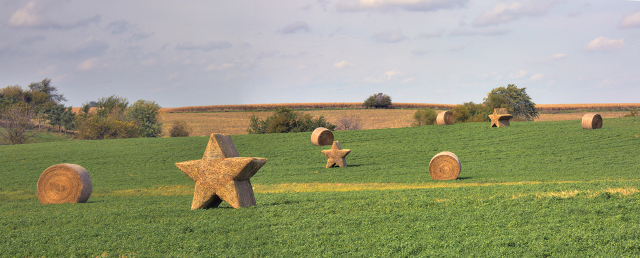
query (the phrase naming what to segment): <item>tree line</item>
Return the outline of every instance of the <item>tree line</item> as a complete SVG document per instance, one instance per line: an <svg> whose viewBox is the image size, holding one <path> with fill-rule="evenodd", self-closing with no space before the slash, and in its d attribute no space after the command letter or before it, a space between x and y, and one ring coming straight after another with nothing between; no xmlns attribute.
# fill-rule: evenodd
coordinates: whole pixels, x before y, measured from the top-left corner
<svg viewBox="0 0 640 258"><path fill-rule="evenodd" d="M18 85L11 85L0 89L0 128L0 135L4 141L13 144L25 143L29 137L33 137L36 133L33 129L41 130L44 122L60 132L74 131L78 139L107 139L141 137L157 137L161 135L161 124L159 120L159 111L161 107L155 101L139 100L130 105L127 99L115 95L84 103L77 114L73 112L71 107L67 107L63 104L66 100L56 87L51 84L51 79L46 78L41 81L31 83L26 90Z"/></svg>

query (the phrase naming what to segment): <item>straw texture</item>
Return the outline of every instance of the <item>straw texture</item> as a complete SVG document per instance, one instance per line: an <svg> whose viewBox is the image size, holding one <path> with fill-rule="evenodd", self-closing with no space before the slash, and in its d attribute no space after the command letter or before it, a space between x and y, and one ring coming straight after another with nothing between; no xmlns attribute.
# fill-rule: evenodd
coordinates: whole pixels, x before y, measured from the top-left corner
<svg viewBox="0 0 640 258"><path fill-rule="evenodd" d="M602 118L599 114L595 113L588 113L583 116L582 121L582 128L585 129L596 129L601 128L603 123Z"/></svg>
<svg viewBox="0 0 640 258"><path fill-rule="evenodd" d="M432 158L429 164L429 172L432 179L437 180L450 180L457 179L460 173L461 169L461 164L459 158L453 153L445 151L437 154Z"/></svg>
<svg viewBox="0 0 640 258"><path fill-rule="evenodd" d="M451 125L455 123L455 118L452 112L450 111L445 111L438 114L436 119L437 125Z"/></svg>
<svg viewBox="0 0 640 258"><path fill-rule="evenodd" d="M326 164L326 168L330 168L336 166L336 165L340 167L347 167L346 158L346 156L352 151L349 149L342 149L338 141L334 141L332 147L330 150L322 150L321 153L326 156L328 160Z"/></svg>
<svg viewBox="0 0 640 258"><path fill-rule="evenodd" d="M328 129L323 127L317 127L313 132L311 136L311 142L315 145L317 146L332 145L332 144L334 140L334 136L332 132Z"/></svg>
<svg viewBox="0 0 640 258"><path fill-rule="evenodd" d="M489 127L503 127L510 126L510 121L513 116L510 114L508 114L506 109L504 108L496 108L495 110L494 108L494 113L490 115L489 116L491 120L491 126Z"/></svg>
<svg viewBox="0 0 640 258"><path fill-rule="evenodd" d="M39 178L37 185L37 192L38 198L41 204L79 203L83 203L88 200L92 192L92 183L89 174L86 169L78 165L65 163L52 166L46 169Z"/></svg>
<svg viewBox="0 0 640 258"><path fill-rule="evenodd" d="M216 207L224 201L234 208L247 207L256 205L256 201L250 179L266 162L267 160L263 158L240 157L232 139L230 135L212 134L202 159L175 163L180 170L196 182L194 194L191 210Z"/></svg>

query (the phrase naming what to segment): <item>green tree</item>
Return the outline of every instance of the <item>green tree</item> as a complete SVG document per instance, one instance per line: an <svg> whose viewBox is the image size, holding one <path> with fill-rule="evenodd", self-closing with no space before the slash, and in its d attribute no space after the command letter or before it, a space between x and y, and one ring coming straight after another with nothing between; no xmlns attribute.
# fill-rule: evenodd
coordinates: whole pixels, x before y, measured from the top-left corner
<svg viewBox="0 0 640 258"><path fill-rule="evenodd" d="M31 121L32 115L32 107L24 103L17 103L3 107L0 111L0 126L6 130L0 130L0 136L7 142L14 144L21 144L26 142L28 138L35 136L35 134L28 134L27 131L32 125Z"/></svg>
<svg viewBox="0 0 640 258"><path fill-rule="evenodd" d="M319 127L324 127L330 130L335 129L335 125L328 123L322 115L317 119L313 119L313 116L293 111L292 109L285 107L279 107L273 115L263 120L259 119L256 115L250 117L250 125L247 131L251 134L278 133L301 132L310 132Z"/></svg>
<svg viewBox="0 0 640 258"><path fill-rule="evenodd" d="M97 101L96 112L94 113L90 112L90 104L85 103L81 109L79 114L76 119L76 125L78 132L78 137L82 139L103 139L130 138L139 137L141 134L138 125L133 121L128 121L124 115L128 105L128 99L113 95L105 98L101 98Z"/></svg>
<svg viewBox="0 0 640 258"><path fill-rule="evenodd" d="M413 116L414 119L413 126L431 125L435 124L437 117L437 116L434 110L427 108L423 108L425 109L420 109L415 112Z"/></svg>
<svg viewBox="0 0 640 258"><path fill-rule="evenodd" d="M391 98L391 97L387 95L382 93L378 93L370 96L364 101L363 106L367 107L368 108L387 108L392 105Z"/></svg>
<svg viewBox="0 0 640 258"><path fill-rule="evenodd" d="M45 94L48 96L48 100L56 104L59 104L66 101L66 99L63 95L58 92L57 88L51 85L51 79L47 78L46 78L39 82L34 82L29 85L29 87L30 91L35 92L41 92Z"/></svg>
<svg viewBox="0 0 640 258"><path fill-rule="evenodd" d="M159 111L161 107L154 101L138 100L132 105L126 109L126 120L135 122L139 128L140 134L144 137L157 137L161 135L162 131L162 125L159 121Z"/></svg>
<svg viewBox="0 0 640 258"><path fill-rule="evenodd" d="M513 84L509 84L508 86L495 88L487 94L487 97L483 99L485 105L492 110L495 108L506 108L513 116L523 120L527 120L530 121L538 117L538 112L535 107L535 103L531 100L530 96L526 92L526 88L519 88Z"/></svg>

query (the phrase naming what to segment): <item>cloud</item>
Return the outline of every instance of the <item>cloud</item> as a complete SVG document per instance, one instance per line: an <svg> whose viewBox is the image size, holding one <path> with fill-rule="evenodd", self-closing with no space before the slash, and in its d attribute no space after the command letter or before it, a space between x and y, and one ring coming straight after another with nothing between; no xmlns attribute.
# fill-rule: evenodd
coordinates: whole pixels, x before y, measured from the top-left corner
<svg viewBox="0 0 640 258"><path fill-rule="evenodd" d="M423 39L425 39L439 37L443 36L445 30L441 29L435 32L425 33L421 33L416 36L416 38Z"/></svg>
<svg viewBox="0 0 640 258"><path fill-rule="evenodd" d="M351 67L355 66L351 63L345 60L342 61L337 63L335 63L334 62L333 67L339 69L350 67Z"/></svg>
<svg viewBox="0 0 640 258"><path fill-rule="evenodd" d="M294 23L286 26L280 30L279 29L279 33L284 34L291 34L296 33L301 31L308 32L309 32L309 26L306 22L300 21L298 21Z"/></svg>
<svg viewBox="0 0 640 258"><path fill-rule="evenodd" d="M458 27L449 33L450 36L474 36L478 35L485 36L496 36L508 34L511 30L502 29L498 29L494 28L482 30L472 30Z"/></svg>
<svg viewBox="0 0 640 258"><path fill-rule="evenodd" d="M585 45L585 49L590 50L595 50L593 51L602 50L602 51L609 50L618 49L624 47L624 39L611 39L604 37L600 37L591 41Z"/></svg>
<svg viewBox="0 0 640 258"><path fill-rule="evenodd" d="M552 57L553 60L556 60L565 58L569 55L561 53L556 53L558 54L554 54Z"/></svg>
<svg viewBox="0 0 640 258"><path fill-rule="evenodd" d="M532 75L530 78L531 81L537 81L544 78L543 74L539 73Z"/></svg>
<svg viewBox="0 0 640 258"><path fill-rule="evenodd" d="M76 45L74 48L64 51L58 52L69 58L82 58L82 59L90 57L100 56L106 53L110 46L105 42L96 40L90 37L80 44Z"/></svg>
<svg viewBox="0 0 640 258"><path fill-rule="evenodd" d="M511 79L519 79L523 78L527 75L527 71L525 70L521 70L516 73L514 74L509 74L508 78Z"/></svg>
<svg viewBox="0 0 640 258"><path fill-rule="evenodd" d="M396 43L401 41L407 38L407 37L403 35L399 28L395 30L379 30L374 33L373 38L378 41L388 43Z"/></svg>
<svg viewBox="0 0 640 258"><path fill-rule="evenodd" d="M543 15L557 3L557 1L532 1L531 3L525 4L521 2L515 2L511 4L499 3L491 10L481 13L474 21L474 27L480 27L501 24L516 20L522 17Z"/></svg>
<svg viewBox="0 0 640 258"><path fill-rule="evenodd" d="M10 26L18 28L52 29L61 30L67 30L79 27L85 27L93 23L99 23L101 19L100 15L74 21L66 22L60 22L43 19L41 13L43 9L33 1L28 3L23 7L19 9L14 13L12 14L7 22Z"/></svg>
<svg viewBox="0 0 640 258"><path fill-rule="evenodd" d="M109 23L106 28L113 34L113 35L122 34L132 30L134 26L128 22L123 20L119 21L117 21Z"/></svg>
<svg viewBox="0 0 640 258"><path fill-rule="evenodd" d="M637 11L637 12L625 15L620 21L618 25L619 28L629 28L640 27L640 11Z"/></svg>
<svg viewBox="0 0 640 258"><path fill-rule="evenodd" d="M426 12L431 11L436 11L442 9L447 9L454 8L466 5L469 0L342 0L336 5L336 9L340 12L349 12L372 11L389 11L398 10Z"/></svg>
<svg viewBox="0 0 640 258"><path fill-rule="evenodd" d="M97 57L93 57L93 58L88 59L81 63L77 66L77 69L83 71L88 71L93 69L97 64L98 59Z"/></svg>
<svg viewBox="0 0 640 258"><path fill-rule="evenodd" d="M227 41L211 41L209 42L202 43L198 44L195 44L191 42L187 42L180 44L179 43L176 47L177 50L192 50L209 51L221 49L224 49L232 47L231 43Z"/></svg>

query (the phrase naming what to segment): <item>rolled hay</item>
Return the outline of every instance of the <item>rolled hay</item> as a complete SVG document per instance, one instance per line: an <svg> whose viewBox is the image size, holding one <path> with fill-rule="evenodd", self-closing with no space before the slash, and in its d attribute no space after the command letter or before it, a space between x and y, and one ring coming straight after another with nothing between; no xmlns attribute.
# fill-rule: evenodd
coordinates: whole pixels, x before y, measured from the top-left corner
<svg viewBox="0 0 640 258"><path fill-rule="evenodd" d="M451 125L455 123L455 118L452 112L450 111L445 111L438 114L436 119L437 125Z"/></svg>
<svg viewBox="0 0 640 258"><path fill-rule="evenodd" d="M432 179L437 180L450 180L457 179L460 173L461 169L461 164L459 158L453 153L446 151L437 154L432 158L429 164L429 172Z"/></svg>
<svg viewBox="0 0 640 258"><path fill-rule="evenodd" d="M311 142L315 145L317 146L332 145L334 140L334 136L332 132L328 129L323 127L317 127L313 132L311 136Z"/></svg>
<svg viewBox="0 0 640 258"><path fill-rule="evenodd" d="M582 121L582 128L585 129L596 129L601 128L603 123L602 118L599 114L595 113L588 113L583 116Z"/></svg>
<svg viewBox="0 0 640 258"><path fill-rule="evenodd" d="M88 200L92 192L92 184L89 174L85 168L75 164L67 164L66 163L52 166L46 169L39 178L37 185L37 193L39 201L43 204L78 203L83 203Z"/></svg>

